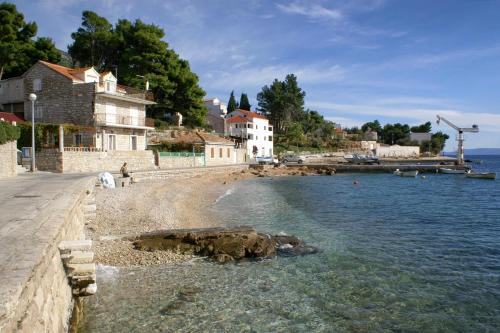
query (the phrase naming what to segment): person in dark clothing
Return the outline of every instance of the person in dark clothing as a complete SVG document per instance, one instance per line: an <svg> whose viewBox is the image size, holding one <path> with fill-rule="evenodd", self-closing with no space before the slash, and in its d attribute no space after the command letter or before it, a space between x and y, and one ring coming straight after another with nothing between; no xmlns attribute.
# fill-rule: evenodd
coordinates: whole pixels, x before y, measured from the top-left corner
<svg viewBox="0 0 500 333"><path fill-rule="evenodd" d="M121 173L123 178L130 177L129 172L128 174L128 169L126 161L121 168L120 170L120 174Z"/></svg>

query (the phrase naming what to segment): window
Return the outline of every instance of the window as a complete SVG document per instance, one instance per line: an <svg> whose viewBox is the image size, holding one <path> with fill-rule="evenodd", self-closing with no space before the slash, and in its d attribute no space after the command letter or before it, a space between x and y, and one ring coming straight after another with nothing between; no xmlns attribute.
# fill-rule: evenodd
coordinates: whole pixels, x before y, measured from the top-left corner
<svg viewBox="0 0 500 333"><path fill-rule="evenodd" d="M112 134L114 135L109 134L111 135L108 135L108 150L116 150L116 135Z"/></svg>
<svg viewBox="0 0 500 333"><path fill-rule="evenodd" d="M266 137L265 135L263 139L265 142L267 138Z"/></svg>
<svg viewBox="0 0 500 333"><path fill-rule="evenodd" d="M252 140L253 140L253 134L247 134L247 139Z"/></svg>
<svg viewBox="0 0 500 333"><path fill-rule="evenodd" d="M273 131L273 127L271 126L268 127L269 131Z"/></svg>
<svg viewBox="0 0 500 333"><path fill-rule="evenodd" d="M273 137L271 136L269 136L268 139L269 141L273 141Z"/></svg>
<svg viewBox="0 0 500 333"><path fill-rule="evenodd" d="M214 152L214 148L211 148L211 158L214 158L215 153Z"/></svg>
<svg viewBox="0 0 500 333"><path fill-rule="evenodd" d="M258 140L258 136L255 136L255 140Z"/></svg>
<svg viewBox="0 0 500 333"><path fill-rule="evenodd" d="M74 142L75 146L79 146L82 145L82 135L80 134L75 134L74 137Z"/></svg>
<svg viewBox="0 0 500 333"><path fill-rule="evenodd" d="M264 126L264 130L266 130L266 126Z"/></svg>
<svg viewBox="0 0 500 333"><path fill-rule="evenodd" d="M137 150L137 136L131 136L131 150Z"/></svg>
<svg viewBox="0 0 500 333"><path fill-rule="evenodd" d="M230 148L227 148L227 158L230 158Z"/></svg>
<svg viewBox="0 0 500 333"><path fill-rule="evenodd" d="M221 148L219 148L219 158L223 158L223 149Z"/></svg>
<svg viewBox="0 0 500 333"><path fill-rule="evenodd" d="M41 79L34 79L33 82L33 91L41 91L42 87L42 84Z"/></svg>
<svg viewBox="0 0 500 333"><path fill-rule="evenodd" d="M41 120L43 117L43 107L40 105L36 105L35 107L35 111L34 116L35 120Z"/></svg>
<svg viewBox="0 0 500 333"><path fill-rule="evenodd" d="M255 125L255 129L257 130L258 129L258 125Z"/></svg>
<svg viewBox="0 0 500 333"><path fill-rule="evenodd" d="M238 128L238 124L235 124L235 128Z"/></svg>

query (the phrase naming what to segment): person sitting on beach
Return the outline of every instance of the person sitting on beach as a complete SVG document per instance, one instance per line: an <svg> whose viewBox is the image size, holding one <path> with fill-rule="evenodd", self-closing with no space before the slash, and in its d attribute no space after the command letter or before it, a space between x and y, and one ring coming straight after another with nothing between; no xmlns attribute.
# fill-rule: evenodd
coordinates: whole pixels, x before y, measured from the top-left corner
<svg viewBox="0 0 500 333"><path fill-rule="evenodd" d="M130 176L128 172L127 163L125 162L122 167L121 166L120 173L121 173L123 178L131 177Z"/></svg>

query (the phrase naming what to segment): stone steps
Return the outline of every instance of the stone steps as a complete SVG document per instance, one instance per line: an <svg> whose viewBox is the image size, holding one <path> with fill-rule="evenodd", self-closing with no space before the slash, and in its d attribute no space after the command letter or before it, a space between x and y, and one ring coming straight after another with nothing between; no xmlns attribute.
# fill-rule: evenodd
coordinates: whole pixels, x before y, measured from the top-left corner
<svg viewBox="0 0 500 333"><path fill-rule="evenodd" d="M69 241L62 241L59 245L60 254L72 289L73 295L78 296L88 296L93 295L97 291L96 278L96 266L94 262L94 254L91 250L92 244L92 240L71 240ZM86 205L89 206L96 206L94 205Z"/></svg>

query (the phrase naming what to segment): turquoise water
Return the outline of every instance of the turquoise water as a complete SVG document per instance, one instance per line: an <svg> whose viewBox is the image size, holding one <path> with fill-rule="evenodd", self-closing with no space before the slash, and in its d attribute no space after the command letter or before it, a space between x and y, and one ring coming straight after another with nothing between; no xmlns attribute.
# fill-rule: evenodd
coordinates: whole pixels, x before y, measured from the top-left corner
<svg viewBox="0 0 500 333"><path fill-rule="evenodd" d="M343 174L335 176L259 178L239 183L212 207L230 225L251 225L264 232L293 234L322 249L319 254L301 257L278 258L264 261L221 265L201 260L170 266L121 270L99 268L99 292L87 306L81 332L193 332L198 331L221 332L388 332L500 332L500 181L469 179L463 176L427 174L425 178L402 178L387 174ZM482 157L484 163L477 168L500 172L500 158Z"/></svg>

